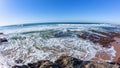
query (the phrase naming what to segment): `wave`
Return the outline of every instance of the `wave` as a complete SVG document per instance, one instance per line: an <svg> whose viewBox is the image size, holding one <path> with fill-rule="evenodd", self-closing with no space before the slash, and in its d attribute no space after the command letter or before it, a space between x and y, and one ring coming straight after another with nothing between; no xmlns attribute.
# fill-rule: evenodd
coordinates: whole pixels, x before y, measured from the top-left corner
<svg viewBox="0 0 120 68"><path fill-rule="evenodd" d="M4 33L5 33L4 35L0 35L5 37L9 40L8 43L1 44L0 47L0 58L2 58L0 61L0 65L5 66L2 68L8 68L15 65L19 65L16 63L15 64L15 60L21 59L24 61L20 64L26 64L30 62L34 62L38 60L45 60L47 59L53 61L57 59L57 58L63 54L65 54L74 57L79 58L85 60L90 60L94 57L97 52L105 50L107 53L111 53L108 55L115 56L115 52L114 48L108 49L102 48L100 45L92 43L92 42L88 40L84 40L80 38L76 37L76 34L79 34L83 32L89 32L90 29L101 30L103 31L108 29L99 28L102 27L115 27L108 24L57 24L53 25L51 24L49 25L39 25L27 26L27 27L23 25L24 26L16 27L11 27L10 25L9 29L7 28L8 29L4 28L0 30ZM112 61L112 56L111 59L110 61Z"/></svg>

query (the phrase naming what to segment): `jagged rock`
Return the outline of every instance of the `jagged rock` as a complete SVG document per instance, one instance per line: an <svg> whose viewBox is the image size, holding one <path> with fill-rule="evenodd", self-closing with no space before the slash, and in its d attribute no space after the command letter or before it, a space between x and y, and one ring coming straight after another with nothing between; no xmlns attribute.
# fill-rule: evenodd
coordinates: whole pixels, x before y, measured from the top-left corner
<svg viewBox="0 0 120 68"><path fill-rule="evenodd" d="M117 63L113 63L103 62L89 61L82 61L82 60L69 56L63 55L57 59L54 63L48 60L41 60L37 62L33 63L28 63L28 65L24 65L20 66L16 65L11 68L119 68L120 59L119 57Z"/></svg>
<svg viewBox="0 0 120 68"><path fill-rule="evenodd" d="M62 56L56 60L55 63L59 65L60 65L61 68L85 68L83 67L87 64L83 62L83 61L76 58L74 58L70 56Z"/></svg>

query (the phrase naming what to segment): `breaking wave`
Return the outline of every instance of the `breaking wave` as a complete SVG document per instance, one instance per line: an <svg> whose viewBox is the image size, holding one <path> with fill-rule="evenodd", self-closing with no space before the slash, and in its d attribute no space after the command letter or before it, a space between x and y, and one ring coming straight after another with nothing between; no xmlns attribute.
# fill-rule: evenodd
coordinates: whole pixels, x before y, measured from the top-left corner
<svg viewBox="0 0 120 68"><path fill-rule="evenodd" d="M9 40L8 43L4 43L0 45L0 58L3 58L1 59L0 60L0 65L4 67L2 68L8 68L14 65L16 65L18 64L14 61L20 59L24 61L18 65L25 64L39 60L47 59L53 61L57 59L57 58L63 54L67 54L67 55L71 56L85 60L89 60L93 58L97 52L102 51L100 50L112 51L110 52L113 57L115 53L114 48L110 49L107 50L102 48L100 45L96 44L93 43L88 40L84 40L80 38L76 37L76 34L80 33L84 31L87 31L91 29L101 30L100 26L111 26L107 24L93 24L89 25L85 24L60 24L56 25L46 25L32 26L28 27L21 26L21 28L14 27L14 30L11 26L12 29L6 29L0 30L6 34L2 35L1 36L1 37L5 37Z"/></svg>

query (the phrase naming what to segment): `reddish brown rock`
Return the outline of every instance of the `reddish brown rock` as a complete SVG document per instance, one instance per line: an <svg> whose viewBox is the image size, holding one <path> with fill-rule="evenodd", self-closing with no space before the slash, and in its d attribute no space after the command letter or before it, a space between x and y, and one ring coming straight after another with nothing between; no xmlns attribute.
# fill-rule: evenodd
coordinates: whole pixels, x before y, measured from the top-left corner
<svg viewBox="0 0 120 68"><path fill-rule="evenodd" d="M104 47L109 47L107 48L111 47L111 44L110 43L115 41L114 38L115 37L120 37L120 33L118 32L119 33L113 32L108 32L110 31L106 32L102 32L94 30L92 30L90 31L94 33L92 33L84 32L82 34L78 35L77 36L83 39L92 41L94 43L98 43ZM104 36L102 36L98 35L100 34ZM95 33L99 33L97 34L93 34Z"/></svg>

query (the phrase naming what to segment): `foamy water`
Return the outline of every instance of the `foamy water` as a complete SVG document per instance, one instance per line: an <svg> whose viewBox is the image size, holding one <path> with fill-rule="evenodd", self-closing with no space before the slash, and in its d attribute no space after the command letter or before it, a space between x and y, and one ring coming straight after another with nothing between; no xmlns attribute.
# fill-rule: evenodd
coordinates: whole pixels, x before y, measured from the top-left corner
<svg viewBox="0 0 120 68"><path fill-rule="evenodd" d="M0 58L3 58L1 59L0 60L0 68L9 68L14 65L18 65L25 64L32 62L36 62L35 61L47 59L52 61L54 62L57 58L63 54L64 54L78 58L85 60L89 60L93 58L97 52L104 50L111 56L111 60L114 55L115 57L115 51L113 47L110 49L104 49L99 45L93 43L87 40L84 40L79 38L75 36L65 37L51 37L47 38L41 37L41 33L39 32L32 33L22 34L24 32L37 31L41 31L43 30L47 32L47 31L51 30L60 31L58 30L65 32L69 29L71 31L79 31L76 33L81 33L81 31L88 31L90 29L95 29L99 30L101 28L95 28L97 27L104 26L108 26L110 25L100 24L102 25L94 24L90 25L82 24L61 24L57 25L44 25L29 27L17 28L10 30L12 29L4 30L0 30L5 33L5 35L1 35L1 37L6 37L8 39L8 43L4 43L0 45ZM19 60L17 59L21 59L24 61L20 64L15 63L15 60Z"/></svg>

